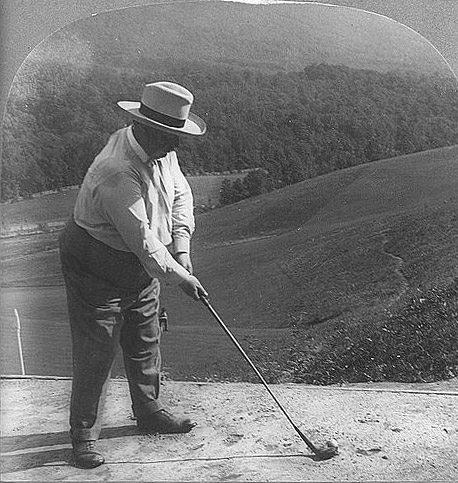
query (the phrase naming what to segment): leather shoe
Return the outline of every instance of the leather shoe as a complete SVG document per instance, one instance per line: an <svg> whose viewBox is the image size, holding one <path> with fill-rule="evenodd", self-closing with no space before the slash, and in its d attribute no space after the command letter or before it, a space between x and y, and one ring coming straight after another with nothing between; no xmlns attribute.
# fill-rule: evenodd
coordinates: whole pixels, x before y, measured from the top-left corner
<svg viewBox="0 0 458 483"><path fill-rule="evenodd" d="M140 431L146 433L159 433L163 434L186 433L190 432L197 424L189 419L178 418L169 413L165 410L161 410L151 415L141 417L137 417L137 426Z"/></svg>
<svg viewBox="0 0 458 483"><path fill-rule="evenodd" d="M105 460L102 454L96 450L95 445L95 441L91 440L86 441L72 441L73 451L73 457L75 466L86 469L93 468L97 467L103 464Z"/></svg>

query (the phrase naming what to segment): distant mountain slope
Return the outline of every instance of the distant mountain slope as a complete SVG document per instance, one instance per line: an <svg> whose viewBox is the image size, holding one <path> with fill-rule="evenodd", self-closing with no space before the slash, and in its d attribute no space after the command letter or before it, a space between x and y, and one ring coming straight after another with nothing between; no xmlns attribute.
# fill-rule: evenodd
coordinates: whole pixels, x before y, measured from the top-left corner
<svg viewBox="0 0 458 483"><path fill-rule="evenodd" d="M196 96L195 109L208 123L208 135L198 143L182 142L180 160L187 174L264 167L276 187L294 183L332 170L394 156L455 143L457 110L456 82L446 63L430 44L410 29L382 16L350 8L316 4L252 5L213 1L153 5L101 13L66 26L47 39L33 51L18 73L11 90L4 122L2 178L2 201L24 197L34 193L80 183L89 164L113 131L127 122L126 115L115 106L118 99L137 99L144 83L159 79L174 80L188 87Z"/></svg>
<svg viewBox="0 0 458 483"><path fill-rule="evenodd" d="M351 67L381 70L410 70L424 73L439 72L450 75L448 67L437 51L418 34L398 22L375 14L341 6L309 3L305 4L251 5L223 2L192 2L144 6L106 12L76 22L63 28L45 41L31 56L41 60L56 59L64 63L81 63L110 64L117 67L134 66L155 69L163 62L167 64L190 60L254 68L296 70L314 62L347 65Z"/></svg>
<svg viewBox="0 0 458 483"><path fill-rule="evenodd" d="M75 20L107 9L120 8L134 5L151 3L151 0L79 0L63 7L60 0L22 0L20 9L17 0L3 0L0 5L1 11L3 38L8 40L1 45L0 66L0 106L3 110L10 84L16 71L31 49L54 31ZM458 74L458 30L455 25L458 17L458 5L456 1L444 0L379 0L321 0L317 3L340 4L376 12L385 15L413 28L435 44L448 60Z"/></svg>

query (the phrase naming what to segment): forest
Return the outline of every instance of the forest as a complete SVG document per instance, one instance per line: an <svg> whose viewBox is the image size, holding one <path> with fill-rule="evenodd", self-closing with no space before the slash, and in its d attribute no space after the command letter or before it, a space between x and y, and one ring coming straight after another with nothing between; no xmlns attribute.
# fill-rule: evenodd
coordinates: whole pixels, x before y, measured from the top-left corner
<svg viewBox="0 0 458 483"><path fill-rule="evenodd" d="M116 69L105 66L76 66L48 63L36 65L33 77L18 78L11 91L3 123L3 155L1 185L1 202L28 197L34 193L80 183L88 167L111 133L130 122L128 118L116 105L117 100L139 100L144 83L154 80L172 80L185 86L195 94L194 112L206 120L209 132L201 139L184 139L178 152L184 174L192 175L233 170L252 169L252 174L233 186L226 184L223 188L222 204L348 167L396 156L458 143L458 89L452 79L402 72L382 72L352 68L339 65L311 64L296 72L269 72L192 62L174 67L159 66L152 74L152 69Z"/></svg>

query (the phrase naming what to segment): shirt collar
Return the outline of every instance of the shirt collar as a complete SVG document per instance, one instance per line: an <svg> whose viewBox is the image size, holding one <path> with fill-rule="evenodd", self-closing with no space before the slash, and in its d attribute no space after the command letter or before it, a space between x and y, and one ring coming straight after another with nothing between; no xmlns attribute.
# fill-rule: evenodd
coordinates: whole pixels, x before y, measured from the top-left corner
<svg viewBox="0 0 458 483"><path fill-rule="evenodd" d="M135 138L135 137L132 130L132 125L130 125L127 129L127 137L130 144L134 151L138 156L140 158L142 162L147 163L149 163L148 162L150 158Z"/></svg>

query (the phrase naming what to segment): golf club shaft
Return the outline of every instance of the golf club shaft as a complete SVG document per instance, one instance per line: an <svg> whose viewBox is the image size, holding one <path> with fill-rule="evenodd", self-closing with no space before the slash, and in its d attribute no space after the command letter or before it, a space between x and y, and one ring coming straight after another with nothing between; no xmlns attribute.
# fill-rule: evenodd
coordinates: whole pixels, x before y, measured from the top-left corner
<svg viewBox="0 0 458 483"><path fill-rule="evenodd" d="M201 296L201 300L210 311L219 324L223 329L240 352L256 374L264 386L278 406L295 430L308 447L316 454L318 451L314 444L304 435L296 425L291 418L270 388L262 375L251 360L242 347L210 303L206 297Z"/></svg>

